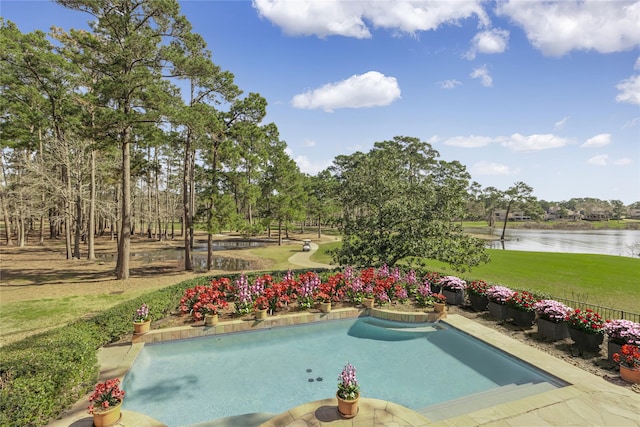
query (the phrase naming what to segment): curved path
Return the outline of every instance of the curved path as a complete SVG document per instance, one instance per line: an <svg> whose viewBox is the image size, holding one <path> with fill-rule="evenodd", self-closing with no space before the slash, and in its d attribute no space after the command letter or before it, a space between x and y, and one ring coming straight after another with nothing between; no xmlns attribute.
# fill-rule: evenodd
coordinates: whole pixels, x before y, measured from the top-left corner
<svg viewBox="0 0 640 427"><path fill-rule="evenodd" d="M301 250L297 253L291 256L288 260L289 263L297 265L302 267L309 268L332 268L334 267L328 264L314 262L310 260L310 256L320 247L316 244L311 242L311 250L306 252Z"/></svg>

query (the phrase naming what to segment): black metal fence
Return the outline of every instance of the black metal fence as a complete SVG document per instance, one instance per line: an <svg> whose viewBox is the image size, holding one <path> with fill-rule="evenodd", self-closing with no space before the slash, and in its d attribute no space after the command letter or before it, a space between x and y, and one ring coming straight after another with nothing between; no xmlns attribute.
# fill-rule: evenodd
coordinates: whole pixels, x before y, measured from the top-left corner
<svg viewBox="0 0 640 427"><path fill-rule="evenodd" d="M632 321L640 324L640 313L637 313L591 304L566 298L552 297L552 299L563 303L575 309L585 310L590 309L599 314L605 319L623 319Z"/></svg>

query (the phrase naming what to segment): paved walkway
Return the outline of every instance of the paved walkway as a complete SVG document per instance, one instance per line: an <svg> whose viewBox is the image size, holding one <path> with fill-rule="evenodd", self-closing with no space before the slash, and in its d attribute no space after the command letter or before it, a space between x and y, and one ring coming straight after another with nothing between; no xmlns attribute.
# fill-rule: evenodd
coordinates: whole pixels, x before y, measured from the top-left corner
<svg viewBox="0 0 640 427"><path fill-rule="evenodd" d="M315 243L311 243L311 250L306 252L302 251L302 249L297 253L291 256L288 260L291 264L294 264L306 268L334 268L330 264L317 263L310 260L310 256L317 250L319 246Z"/></svg>

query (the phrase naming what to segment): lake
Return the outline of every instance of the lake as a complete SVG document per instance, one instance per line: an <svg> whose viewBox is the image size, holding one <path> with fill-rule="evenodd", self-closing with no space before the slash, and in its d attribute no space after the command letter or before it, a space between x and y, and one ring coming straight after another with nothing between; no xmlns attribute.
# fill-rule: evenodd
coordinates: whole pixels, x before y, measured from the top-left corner
<svg viewBox="0 0 640 427"><path fill-rule="evenodd" d="M507 228L505 236L506 242L494 241L489 243L488 247L494 249L516 250L523 251L576 253L602 254L620 256L635 257L639 256L640 248L640 230L546 230L512 229ZM487 229L486 234L492 234L498 240L502 231L502 227L497 227L492 230ZM478 234L478 230L468 231Z"/></svg>

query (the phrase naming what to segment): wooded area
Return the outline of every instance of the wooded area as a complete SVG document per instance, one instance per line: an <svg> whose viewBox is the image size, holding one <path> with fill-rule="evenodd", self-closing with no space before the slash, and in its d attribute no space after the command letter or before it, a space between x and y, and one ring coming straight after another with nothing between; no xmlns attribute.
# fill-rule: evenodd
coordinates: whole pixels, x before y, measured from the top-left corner
<svg viewBox="0 0 640 427"><path fill-rule="evenodd" d="M521 182L504 191L474 183L462 163L441 161L432 147L416 138L404 137L377 143L370 152L337 157L332 167L313 176L303 174L288 153L275 123L264 123L268 102L258 93L245 94L234 82L234 75L216 65L202 37L192 31L190 23L180 14L178 1L108 0L57 0L66 7L85 12L92 20L92 31L52 29L50 33L38 31L24 35L13 23L0 20L2 137L0 202L6 244L24 246L29 239L65 239L66 257L95 259L94 236L109 235L118 243L116 278L128 278L131 235L142 234L153 240L184 238L185 270L192 270L191 252L195 224L208 232L210 262L212 234L231 229L249 236L276 228L281 240L291 227L316 227L319 235L323 225L338 226L346 243L336 257L346 262L392 263L405 256L430 256L461 266L484 261L480 245L463 235L458 223L464 219L485 219L492 223L497 208L524 209L533 217L541 218L544 206L531 196L532 188ZM621 212L625 205L612 201L613 208Z"/></svg>

